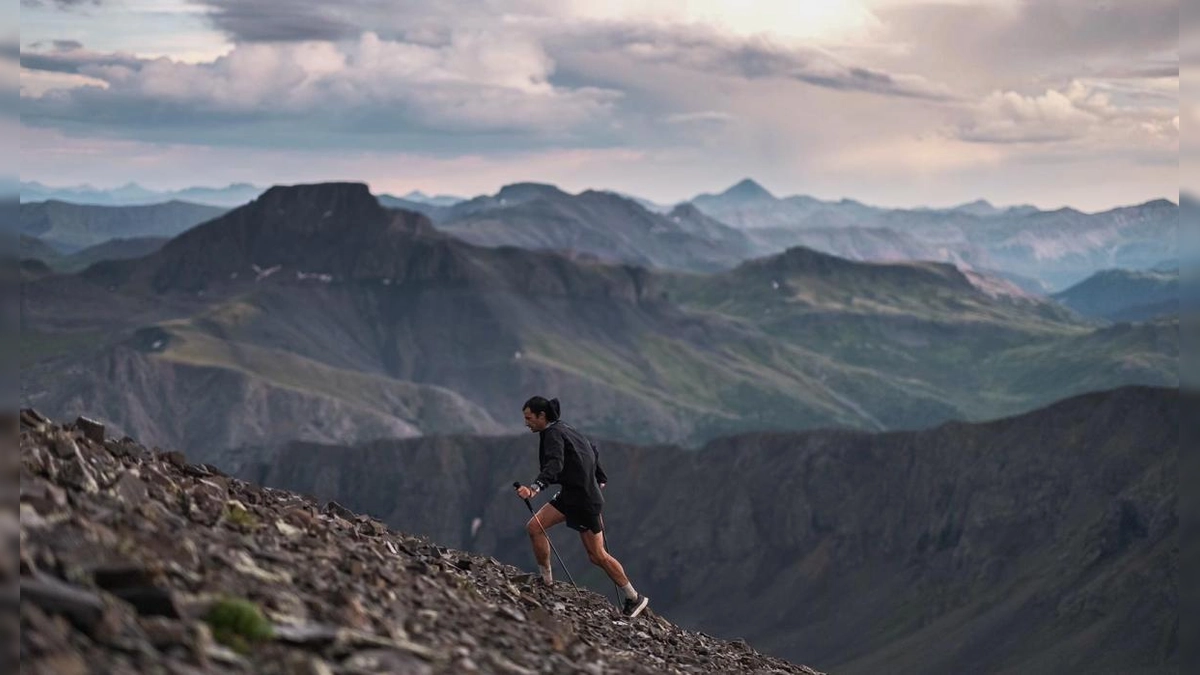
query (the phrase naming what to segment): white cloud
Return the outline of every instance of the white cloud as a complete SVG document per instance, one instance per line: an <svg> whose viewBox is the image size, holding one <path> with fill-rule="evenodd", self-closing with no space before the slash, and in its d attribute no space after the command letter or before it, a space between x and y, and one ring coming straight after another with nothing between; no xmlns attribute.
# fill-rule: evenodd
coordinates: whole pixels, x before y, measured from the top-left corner
<svg viewBox="0 0 1200 675"><path fill-rule="evenodd" d="M149 114L161 119L163 110L223 119L303 118L312 123L314 132L339 130L345 122L358 123L367 120L385 133L390 121L399 127L453 130L546 133L564 132L585 123L602 122L618 93L591 87L562 88L548 82L554 65L536 40L496 36L481 32L461 32L443 46L428 46L382 39L370 32L351 43L316 42L246 43L209 63L191 64L167 58L115 60L86 52L51 55L69 60L76 73L103 82L105 86L39 92L41 99L30 101L32 114L84 122L97 118L110 124L136 126L145 123Z"/></svg>
<svg viewBox="0 0 1200 675"><path fill-rule="evenodd" d="M855 0L762 0L750 3L739 0L657 0L653 3L642 0L557 0L544 3L545 9L575 20L613 22L638 25L656 25L668 29L699 26L719 31L740 39L768 37L792 46L866 39L880 28L880 22L864 4Z"/></svg>
<svg viewBox="0 0 1200 675"><path fill-rule="evenodd" d="M732 120L733 116L726 112L707 110L709 111L700 111L668 114L664 119L667 123L674 124L709 123L723 123Z"/></svg>
<svg viewBox="0 0 1200 675"><path fill-rule="evenodd" d="M1116 135L1126 136L1139 130L1157 137L1170 136L1172 114L1168 108L1132 107L1117 105L1108 90L1076 80L1061 90L1049 89L1038 95L1026 95L1013 91L993 92L969 110L969 119L959 126L959 135L963 140L987 143L1048 143L1105 136L1107 141L1115 140Z"/></svg>
<svg viewBox="0 0 1200 675"><path fill-rule="evenodd" d="M974 119L963 128L962 137L967 140L987 142L1030 142L1064 140L1086 134L1089 127L1098 122L1098 116L1080 106L1068 96L1058 91L1048 90L1040 96L1025 96L1016 92L995 92L983 100L977 107Z"/></svg>

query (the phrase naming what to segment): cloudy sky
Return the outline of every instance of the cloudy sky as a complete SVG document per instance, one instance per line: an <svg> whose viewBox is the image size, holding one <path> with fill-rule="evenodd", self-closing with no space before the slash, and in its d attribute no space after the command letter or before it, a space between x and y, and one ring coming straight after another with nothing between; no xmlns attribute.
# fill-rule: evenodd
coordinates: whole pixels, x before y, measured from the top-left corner
<svg viewBox="0 0 1200 675"><path fill-rule="evenodd" d="M805 194L892 206L948 205L974 199L1094 210L1177 194L1179 177L1179 0L603 0L21 0L19 49L11 36L3 53L10 70L19 50L21 177L54 185L85 183L108 188L131 180L157 189L247 181L261 185L329 180L365 180L376 192L485 193L517 180L552 182L572 191L593 187L627 192L668 203L719 190L749 175L778 195Z"/></svg>

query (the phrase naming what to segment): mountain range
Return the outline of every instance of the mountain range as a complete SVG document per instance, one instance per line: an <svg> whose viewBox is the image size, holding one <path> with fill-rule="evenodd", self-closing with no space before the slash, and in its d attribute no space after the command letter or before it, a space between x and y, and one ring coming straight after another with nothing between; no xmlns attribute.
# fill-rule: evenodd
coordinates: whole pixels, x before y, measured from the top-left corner
<svg viewBox="0 0 1200 675"><path fill-rule="evenodd" d="M1090 214L1067 208L1046 212L1027 206L998 209L983 201L948 209L882 209L846 199L835 202L804 196L778 198L748 178L718 195L704 194L691 200L696 207L725 224L740 228L775 247L805 245L846 257L869 260L924 259L953 262L981 270L997 270L1019 278L1038 280L1047 290L1062 289L1106 268L1148 269L1177 254L1178 205L1166 199Z"/></svg>
<svg viewBox="0 0 1200 675"><path fill-rule="evenodd" d="M363 184L319 184L272 188L252 202L184 232L147 257L94 264L82 273L39 278L24 285L22 300L22 401L60 417L88 412L130 435L192 452L300 439L335 442L448 433L496 433L520 427L516 405L535 392L560 395L576 402L576 420L590 431L629 441L699 443L732 432L838 426L865 429L919 428L951 419L982 419L1028 410L1069 395L1128 384L1177 385L1177 318L1100 329L1047 300L943 263L861 263L799 248L709 274L658 271L506 246L478 247L441 232L422 214L384 208Z"/></svg>
<svg viewBox="0 0 1200 675"><path fill-rule="evenodd" d="M1066 208L1047 212L1028 205L999 208L982 199L945 209L893 209L870 206L854 200L826 201L803 195L778 198L748 178L719 194L703 194L671 207L615 192L589 190L573 195L545 183L513 183L494 194L469 199L411 191L404 196L378 195L383 206L424 213L440 228L470 242L487 246L514 245L636 265L702 271L726 269L743 260L802 246L850 259L869 261L932 260L950 262L984 275L1004 277L1032 293L1060 291L1099 271L1112 268L1144 270L1178 256L1176 241L1178 206L1166 199L1089 214ZM183 199L240 206L262 190L251 186L230 186L232 198L210 198L211 188L197 188L171 193L152 193L132 184L102 199L82 188L56 192L37 183L24 183L21 201L30 203L34 198L117 203L135 193L141 199Z"/></svg>
<svg viewBox="0 0 1200 675"><path fill-rule="evenodd" d="M687 627L725 638L742 637L765 651L836 673L919 672L1176 672L1179 663L1177 465L1181 403L1176 389L1128 387L1074 397L1023 415L981 423L952 422L922 431L879 433L825 430L800 433L752 433L713 440L698 451L663 445L637 446L596 438L607 475L605 519L612 551L660 611ZM522 525L527 515L512 494L511 483L536 473L536 438L527 435L494 437L459 436L366 442L352 447L295 442L271 452L249 447L209 459L248 480L341 502L394 526L529 569L533 564ZM572 536L552 533L568 568L598 593L610 590L606 579L591 572ZM584 410L572 399L562 401L568 423Z"/></svg>
<svg viewBox="0 0 1200 675"><path fill-rule="evenodd" d="M170 191L159 191L148 189L134 183L111 189L98 189L88 185L68 187L50 187L35 181L31 182L21 181L20 186L20 199L22 203L30 202L59 201L77 204L117 206L146 205L172 201L179 201L224 207L236 207L251 201L262 192L263 188L245 183L234 183L223 188L203 187L194 187Z"/></svg>
<svg viewBox="0 0 1200 675"><path fill-rule="evenodd" d="M749 180L725 192L663 209L611 192L567 193L551 185L519 183L474 199L375 196L361 182L273 186L240 206L203 215L196 204L104 207L42 202L21 204L20 402L65 420L82 414L107 426L110 438L95 438L93 421L57 432L39 414L22 411L22 466L40 479L23 497L21 535L37 541L37 553L20 561L31 604L54 613L53 590L85 578L52 563L86 558L64 527L104 532L98 523L136 503L147 527L121 529L122 537L170 528L203 545L165 570L192 593L229 570L260 573L300 559L277 544L314 525L311 497L251 489L221 474L350 505L403 530L495 559L452 554L456 570L488 575L484 592L505 595L501 561L532 570L523 508L510 485L535 473L536 437L522 431L519 403L535 393L561 398L566 419L598 442L608 476L607 542L657 608L682 626L836 672L1173 672L1178 669L1179 310L1161 305L1179 292L1172 203L1165 200L1096 214L972 203L941 210L885 210L848 200L778 199ZM253 567L217 552L251 547L246 535L233 546L225 513L236 496L268 524L265 553ZM387 533L391 554L443 581L447 552ZM356 552L387 529L334 503L320 518L351 520ZM560 551L582 585L603 593L610 584L570 545ZM337 574L341 590L367 584L375 564L369 552ZM22 605L22 626L44 647L64 633ZM272 619L328 609L271 594ZM1052 297L1041 293L1093 268L1105 270ZM842 256L791 241L794 235L853 250ZM61 579L26 584L35 567L59 571ZM124 434L189 457L132 448ZM305 572L306 594L334 575ZM155 239L120 240L160 227L177 228ZM340 546L321 528L318 545L326 556ZM363 623L362 601L336 616ZM35 524L24 502L52 516ZM484 639L510 639L477 623ZM98 234L105 243L70 253Z"/></svg>
<svg viewBox="0 0 1200 675"><path fill-rule="evenodd" d="M494 196L477 197L437 211L426 211L438 229L464 241L483 246L511 245L534 250L567 251L590 255L600 260L655 268L700 271L727 269L760 252L743 233L720 223L684 204L667 214L652 213L633 200L613 193L589 190L573 196L551 185L524 183L506 186Z"/></svg>
<svg viewBox="0 0 1200 675"><path fill-rule="evenodd" d="M21 202L60 201L79 204L108 205L115 206L143 205L173 201L183 201L216 206L235 207L251 201L263 192L265 188L246 183L234 183L222 188L196 186L177 190L160 191L149 189L132 182L116 188L101 189L88 185L61 187L51 187L36 181L21 181L19 188ZM428 195L419 190L413 190L399 198L386 195L389 199L403 199L411 203L424 204L435 206L449 206L466 199L452 195Z"/></svg>
<svg viewBox="0 0 1200 675"><path fill-rule="evenodd" d="M198 224L212 219L226 212L224 208L178 201L135 206L104 206L77 204L59 201L21 203L20 208L19 234L34 237L62 254L69 254L116 239L151 237L172 237Z"/></svg>

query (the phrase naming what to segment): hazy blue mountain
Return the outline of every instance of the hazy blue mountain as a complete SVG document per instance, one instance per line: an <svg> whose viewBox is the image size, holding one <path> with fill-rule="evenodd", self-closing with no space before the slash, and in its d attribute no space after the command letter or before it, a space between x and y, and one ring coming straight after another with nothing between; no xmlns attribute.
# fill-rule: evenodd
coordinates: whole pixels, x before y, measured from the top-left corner
<svg viewBox="0 0 1200 675"><path fill-rule="evenodd" d="M466 198L453 195L440 195L430 196L418 190L412 190L401 198L411 202L427 204L433 206L438 206L447 207L466 200Z"/></svg>
<svg viewBox="0 0 1200 675"><path fill-rule="evenodd" d="M208 187L194 187L171 191L158 191L147 189L133 182L113 189L100 189L89 186L50 187L40 183L23 181L20 185L20 202L60 201L72 203L115 206L130 205L146 205L176 200L217 206L232 207L247 203L259 195L265 189L246 183L234 183L222 188Z"/></svg>
<svg viewBox="0 0 1200 675"><path fill-rule="evenodd" d="M1176 315L1179 311L1179 272L1168 272L1113 269L1100 272L1077 284L1052 296L1058 301L1083 315L1115 321L1140 321L1162 316Z"/></svg>
<svg viewBox="0 0 1200 675"><path fill-rule="evenodd" d="M915 258L952 262L980 270L992 270L1036 281L1048 290L1062 289L1106 268L1146 269L1177 255L1178 206L1165 198L1091 214L1068 208L1044 212L1028 206L1000 208L981 200L948 209L881 209L850 200L824 201L803 195L779 198L748 178L719 194L701 194L691 201L700 209L717 220L779 245L803 245L862 260L894 260L898 252ZM840 236L834 233L839 228L854 233Z"/></svg>
<svg viewBox="0 0 1200 675"><path fill-rule="evenodd" d="M37 238L61 252L70 253L117 238L173 237L196 225L212 219L226 212L224 208L178 201L144 205L122 206L109 206L69 203L59 201L20 203L20 233Z"/></svg>

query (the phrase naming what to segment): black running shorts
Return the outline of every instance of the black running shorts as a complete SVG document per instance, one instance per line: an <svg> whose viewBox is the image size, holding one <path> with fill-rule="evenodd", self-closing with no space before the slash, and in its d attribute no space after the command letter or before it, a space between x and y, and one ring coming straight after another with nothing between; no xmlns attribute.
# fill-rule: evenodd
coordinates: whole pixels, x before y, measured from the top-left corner
<svg viewBox="0 0 1200 675"><path fill-rule="evenodd" d="M565 516L565 522L568 527L581 532L589 530L594 533L599 533L603 530L601 518L601 514L586 508L561 503L560 499L561 493L549 502L553 507Z"/></svg>

